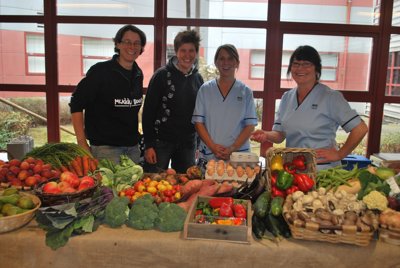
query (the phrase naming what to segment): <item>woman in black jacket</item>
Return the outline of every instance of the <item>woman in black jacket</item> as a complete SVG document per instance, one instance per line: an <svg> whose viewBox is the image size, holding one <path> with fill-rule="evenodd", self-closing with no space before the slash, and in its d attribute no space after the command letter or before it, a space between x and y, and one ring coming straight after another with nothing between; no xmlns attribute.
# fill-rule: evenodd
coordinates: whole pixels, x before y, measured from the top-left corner
<svg viewBox="0 0 400 268"><path fill-rule="evenodd" d="M71 98L70 105L72 121L78 144L92 153L95 158L100 159L106 158L118 163L122 154L128 155L136 164L140 160L140 151L138 147L139 136L138 127L138 113L143 101L143 74L136 61L143 51L146 41L145 33L133 25L126 25L117 31L114 41L116 53L111 60L98 63L91 67L85 77L81 80Z"/></svg>
<svg viewBox="0 0 400 268"><path fill-rule="evenodd" d="M180 173L185 173L187 168L195 164L196 138L196 133L191 120L198 90L203 83L203 79L199 73L196 65L199 48L200 38L196 31L191 30L178 33L174 40L174 47L176 55L170 59L166 66L163 66L154 73L149 85L144 104L143 117L143 127L145 147L145 170L148 172L155 172L168 169L171 160L171 167Z"/></svg>

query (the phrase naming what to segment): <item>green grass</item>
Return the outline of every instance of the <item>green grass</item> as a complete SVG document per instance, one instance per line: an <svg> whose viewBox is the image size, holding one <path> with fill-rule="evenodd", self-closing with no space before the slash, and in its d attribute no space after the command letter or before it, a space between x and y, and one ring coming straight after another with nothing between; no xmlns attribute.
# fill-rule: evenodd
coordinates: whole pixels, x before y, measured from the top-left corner
<svg viewBox="0 0 400 268"><path fill-rule="evenodd" d="M28 134L28 135L32 137L34 141L34 146L37 147L44 145L47 141L47 127L43 126L40 127L30 128ZM60 130L61 140L63 142L67 142L76 143L76 137L62 130ZM62 127L64 127L73 132L73 128L72 125L65 125Z"/></svg>

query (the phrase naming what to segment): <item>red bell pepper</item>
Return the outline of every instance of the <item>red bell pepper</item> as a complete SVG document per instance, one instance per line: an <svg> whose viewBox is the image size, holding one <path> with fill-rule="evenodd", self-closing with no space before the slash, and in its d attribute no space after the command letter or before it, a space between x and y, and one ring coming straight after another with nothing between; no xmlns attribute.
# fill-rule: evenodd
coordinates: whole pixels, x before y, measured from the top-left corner
<svg viewBox="0 0 400 268"><path fill-rule="evenodd" d="M223 203L222 203L221 207L220 205L219 216L224 217L232 217L234 216L232 206L231 204Z"/></svg>
<svg viewBox="0 0 400 268"><path fill-rule="evenodd" d="M277 171L273 171L271 174L271 186L275 186L276 184L278 173Z"/></svg>
<svg viewBox="0 0 400 268"><path fill-rule="evenodd" d="M289 173L292 174L294 174L296 171L296 166L291 162L287 162L285 163L284 164L284 170Z"/></svg>
<svg viewBox="0 0 400 268"><path fill-rule="evenodd" d="M290 188L286 189L285 194L286 192L286 195L292 194L297 191L299 190L298 186L294 185L293 184Z"/></svg>
<svg viewBox="0 0 400 268"><path fill-rule="evenodd" d="M272 186L271 189L271 196L273 197L280 196L284 198L286 197L286 193L283 191L279 189L275 186Z"/></svg>
<svg viewBox="0 0 400 268"><path fill-rule="evenodd" d="M299 190L303 192L307 192L311 190L313 188L314 184L314 180L311 178L306 174L294 174L294 184L297 185Z"/></svg>
<svg viewBox="0 0 400 268"><path fill-rule="evenodd" d="M302 171L306 169L306 159L304 155L299 155L293 158L292 163L295 167L295 169Z"/></svg>
<svg viewBox="0 0 400 268"><path fill-rule="evenodd" d="M225 203L231 206L232 206L234 201L232 197L214 197L210 199L208 203L213 209L218 208L220 208L223 203Z"/></svg>
<svg viewBox="0 0 400 268"><path fill-rule="evenodd" d="M244 218L244 220L247 216L247 214L245 206L243 204L237 203L239 204L234 204L233 206L234 216L237 218Z"/></svg>

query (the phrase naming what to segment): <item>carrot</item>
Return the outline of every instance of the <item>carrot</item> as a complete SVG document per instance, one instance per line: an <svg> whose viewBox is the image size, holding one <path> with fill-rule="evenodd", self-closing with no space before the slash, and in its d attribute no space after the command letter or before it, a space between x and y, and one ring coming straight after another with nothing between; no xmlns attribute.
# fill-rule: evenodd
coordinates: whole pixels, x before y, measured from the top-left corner
<svg viewBox="0 0 400 268"><path fill-rule="evenodd" d="M66 166L62 165L60 168L62 172L69 171L69 170Z"/></svg>
<svg viewBox="0 0 400 268"><path fill-rule="evenodd" d="M70 172L74 173L75 175L79 176L77 172L72 165L71 163L68 168Z"/></svg>
<svg viewBox="0 0 400 268"><path fill-rule="evenodd" d="M91 158L89 159L90 171L93 172L97 169L97 163L98 163L97 159Z"/></svg>
<svg viewBox="0 0 400 268"><path fill-rule="evenodd" d="M89 156L87 155L85 155L81 157L82 161L83 173L84 176L88 175L89 169Z"/></svg>
<svg viewBox="0 0 400 268"><path fill-rule="evenodd" d="M83 175L82 165L82 161L81 157L78 156L74 159L70 161L71 165L74 169L79 177L82 177Z"/></svg>

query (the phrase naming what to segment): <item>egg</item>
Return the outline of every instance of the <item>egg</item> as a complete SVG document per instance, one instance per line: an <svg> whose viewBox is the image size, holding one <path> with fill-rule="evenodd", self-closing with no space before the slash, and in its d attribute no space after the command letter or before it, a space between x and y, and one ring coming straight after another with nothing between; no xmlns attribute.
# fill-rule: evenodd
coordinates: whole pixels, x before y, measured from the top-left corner
<svg viewBox="0 0 400 268"><path fill-rule="evenodd" d="M217 168L217 174L218 176L222 176L224 174L225 170L224 166L218 165Z"/></svg>
<svg viewBox="0 0 400 268"><path fill-rule="evenodd" d="M244 175L245 171L243 167L239 165L238 167L237 165L236 172L236 173L238 177L242 177Z"/></svg>
<svg viewBox="0 0 400 268"><path fill-rule="evenodd" d="M260 166L256 165L254 168L254 173L257 174L260 172Z"/></svg>
<svg viewBox="0 0 400 268"><path fill-rule="evenodd" d="M246 174L248 178L252 178L254 174L254 170L249 166L246 166L245 171Z"/></svg>
<svg viewBox="0 0 400 268"><path fill-rule="evenodd" d="M215 168L213 167L207 167L207 175L211 176L212 177L213 176L215 172Z"/></svg>
<svg viewBox="0 0 400 268"><path fill-rule="evenodd" d="M228 164L226 168L227 175L230 177L232 177L234 174L234 169L232 165Z"/></svg>

